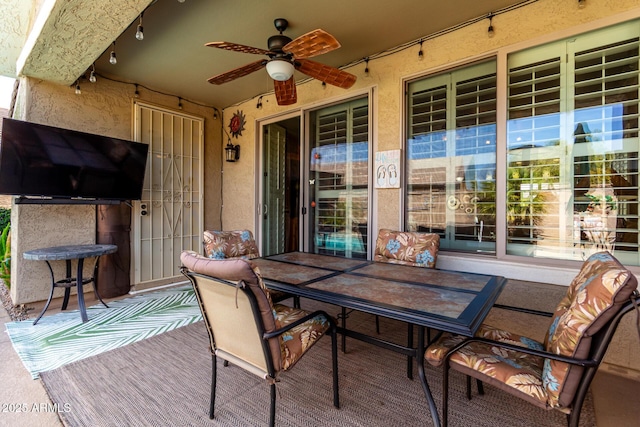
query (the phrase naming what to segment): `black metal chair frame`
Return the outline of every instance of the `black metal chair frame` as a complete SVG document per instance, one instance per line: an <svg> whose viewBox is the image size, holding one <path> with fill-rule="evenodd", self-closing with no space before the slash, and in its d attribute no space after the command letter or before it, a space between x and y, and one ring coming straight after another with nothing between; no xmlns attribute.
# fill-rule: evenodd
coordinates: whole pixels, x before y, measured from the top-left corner
<svg viewBox="0 0 640 427"><path fill-rule="evenodd" d="M640 293L636 290L631 296L629 301L622 305L614 317L603 325L601 329L592 336L589 358L581 359L559 355L545 351L537 350L478 337L469 338L463 341L448 351L444 359L443 366L442 413L442 426L446 427L448 422L448 381L450 366L449 359L457 351L471 342L480 342L504 348L584 367L583 372L571 405L571 410L567 417L568 427L577 427L579 422L580 414L587 393L593 379L603 359L620 321L624 316L635 308L638 318L638 326L640 335ZM530 310L520 309L504 306L498 306L550 317L554 314ZM470 400L470 376L467 376L467 396ZM482 381L477 377L479 394L483 394Z"/></svg>
<svg viewBox="0 0 640 427"><path fill-rule="evenodd" d="M249 300L257 327L262 335L262 346L265 359L267 363L270 388L270 411L269 426L275 426L276 392L276 372L270 350L268 340L279 336L291 329L319 315L324 316L330 324L327 334L331 336L332 348L333 394L333 405L339 409L339 396L337 350L337 327L335 321L324 311L315 311L300 319L270 333L266 332L256 297L242 282L235 283L210 276L189 271L186 267L182 267L181 271L191 282L196 293L207 329L210 335L210 348L212 356L212 376L209 418L213 420L214 414L217 368L217 359L214 346L215 341L207 314L202 305L198 287L195 282L197 277L213 280L222 284L236 288L243 292Z"/></svg>

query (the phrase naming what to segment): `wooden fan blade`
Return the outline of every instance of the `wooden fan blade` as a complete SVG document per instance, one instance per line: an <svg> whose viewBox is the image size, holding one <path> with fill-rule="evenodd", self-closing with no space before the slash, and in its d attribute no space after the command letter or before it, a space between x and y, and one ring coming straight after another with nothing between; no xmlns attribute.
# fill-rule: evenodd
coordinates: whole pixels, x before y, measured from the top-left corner
<svg viewBox="0 0 640 427"><path fill-rule="evenodd" d="M320 29L316 29L293 40L283 47L283 51L287 53L293 54L295 58L308 58L329 52L338 48L341 46L334 36Z"/></svg>
<svg viewBox="0 0 640 427"><path fill-rule="evenodd" d="M260 60L255 62L254 62L232 70L215 76L208 79L209 83L220 85L221 84L229 82L254 72L263 68L268 61L266 60Z"/></svg>
<svg viewBox="0 0 640 427"><path fill-rule="evenodd" d="M313 61L304 59L295 60L297 70L309 76L329 84L345 89L351 88L356 81L356 76L342 70Z"/></svg>
<svg viewBox="0 0 640 427"><path fill-rule="evenodd" d="M286 81L282 81L274 80L274 86L277 103L279 105L288 105L295 104L297 100L296 86L295 85L294 77L292 77Z"/></svg>
<svg viewBox="0 0 640 427"><path fill-rule="evenodd" d="M261 54L268 55L273 53L269 51L262 49L229 42L219 41L221 42L214 42L206 43L205 46L213 47L226 50L244 53L257 54Z"/></svg>

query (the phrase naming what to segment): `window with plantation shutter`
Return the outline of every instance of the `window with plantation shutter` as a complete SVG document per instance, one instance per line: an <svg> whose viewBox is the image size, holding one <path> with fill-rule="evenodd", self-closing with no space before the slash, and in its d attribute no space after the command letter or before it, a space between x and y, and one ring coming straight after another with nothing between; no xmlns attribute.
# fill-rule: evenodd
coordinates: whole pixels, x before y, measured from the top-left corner
<svg viewBox="0 0 640 427"><path fill-rule="evenodd" d="M311 113L311 121L313 132L310 157L311 230L312 240L312 252L356 258L367 258L368 223L369 137L369 111L367 99L361 99L332 107L325 108Z"/></svg>
<svg viewBox="0 0 640 427"><path fill-rule="evenodd" d="M440 248L458 251L495 253L495 211L496 99L496 61L489 61L412 82L408 86L407 106L408 110L406 153L406 192L405 229L409 231L437 232L441 237Z"/></svg>
<svg viewBox="0 0 640 427"><path fill-rule="evenodd" d="M583 260L595 251L608 250L627 265L640 265L638 231L638 173L639 55L640 24L635 21L519 52L508 57L507 188L506 208L507 216L507 254Z"/></svg>

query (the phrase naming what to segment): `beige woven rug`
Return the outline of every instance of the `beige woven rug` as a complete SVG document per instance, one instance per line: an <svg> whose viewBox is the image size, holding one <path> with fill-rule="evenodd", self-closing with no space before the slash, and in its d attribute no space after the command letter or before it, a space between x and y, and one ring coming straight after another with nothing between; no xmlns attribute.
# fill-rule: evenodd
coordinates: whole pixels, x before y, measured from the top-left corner
<svg viewBox="0 0 640 427"><path fill-rule="evenodd" d="M224 367L219 360L215 421L208 418L211 364L206 331L203 322L187 326L43 373L41 379L50 397L60 410L60 417L66 426L255 426L268 424L269 390L264 381L234 366ZM341 409L333 408L330 355L330 339L324 337L277 385L276 425L283 426L428 426L433 423L418 379L410 380L406 377L406 362L403 356L351 339L346 354L339 353L339 368ZM471 401L466 400L464 376L452 371L450 399L450 426L536 426L566 426L566 416L556 411L545 411L510 396L488 385L483 396L474 395ZM399 343L405 340L406 325L381 318L381 333L385 336L396 336ZM429 384L439 407L441 392L441 370L427 366ZM351 326L360 330L373 328L373 316L355 312L349 320ZM595 426L592 401L589 396L582 411L580 426ZM329 306L333 315L340 310Z"/></svg>

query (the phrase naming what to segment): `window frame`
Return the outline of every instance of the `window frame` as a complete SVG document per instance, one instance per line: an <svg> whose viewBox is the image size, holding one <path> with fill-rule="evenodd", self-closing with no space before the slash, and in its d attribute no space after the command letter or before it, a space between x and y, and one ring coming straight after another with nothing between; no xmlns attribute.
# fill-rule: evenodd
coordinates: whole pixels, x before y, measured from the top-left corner
<svg viewBox="0 0 640 427"><path fill-rule="evenodd" d="M497 101L496 110L496 205L496 250L493 257L504 263L505 268L522 266L530 262L534 257L507 254L506 248L507 234L506 208L507 168L508 75L508 58L511 54L538 47L542 48L545 44L562 41L575 36L584 36L589 33L626 23L640 25L640 10L633 13L620 14L572 27L503 47L472 57L439 66L424 72L402 78L403 119L401 141L403 150L407 150L409 111L407 96L409 83L421 78L425 78L466 66L494 57L496 58L496 77L497 81L496 94ZM548 258L536 258L536 266L550 266L552 270L557 268L558 277L569 274L567 268L573 269L581 265L582 261ZM465 269L473 265L479 265L474 259L480 262L487 256L479 257L475 255L443 251L441 258L445 263L443 268L450 266L449 261L460 260L464 262L460 268ZM406 226L406 185L403 185L401 198L402 202L399 214L400 225L403 230ZM629 266L636 274L640 273L640 267Z"/></svg>

